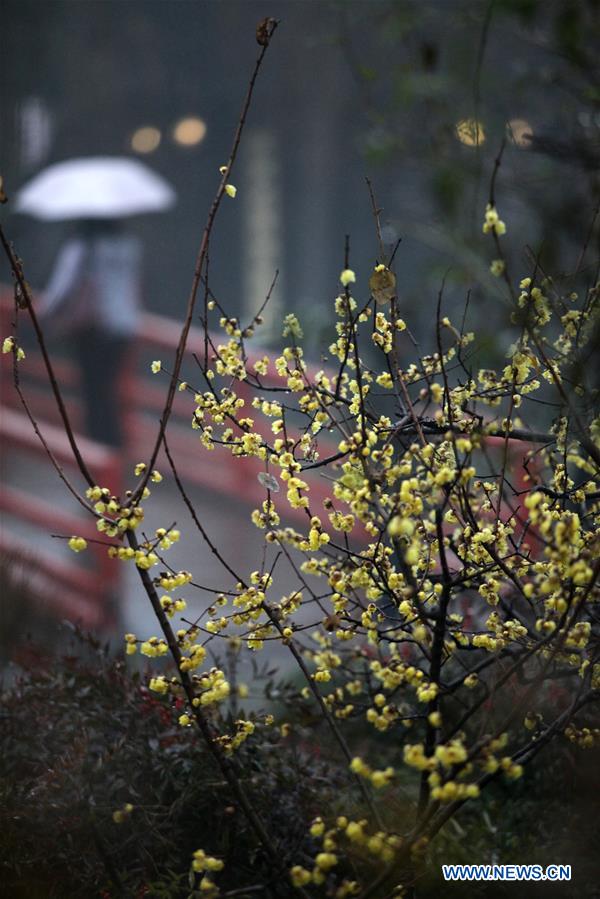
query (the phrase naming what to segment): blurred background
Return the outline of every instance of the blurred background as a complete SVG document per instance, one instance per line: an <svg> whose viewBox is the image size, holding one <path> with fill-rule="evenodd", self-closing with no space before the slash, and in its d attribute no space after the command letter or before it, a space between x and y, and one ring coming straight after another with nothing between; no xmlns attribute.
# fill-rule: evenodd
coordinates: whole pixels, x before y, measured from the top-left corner
<svg viewBox="0 0 600 899"><path fill-rule="evenodd" d="M402 315L426 352L431 349L436 295L446 272L446 311L458 317L470 290L469 328L477 329L489 365L502 360L512 336L501 284L489 271L494 249L480 230L495 159L506 143L496 183L497 205L508 226L509 259L514 273L529 273L528 245L554 273L571 273L588 236L600 190L600 67L598 53L600 6L596 0L425 0L332 2L303 0L193 2L189 0L4 0L2 8L0 167L9 201L0 214L35 290L47 284L59 249L74 231L74 222L46 223L15 213L9 198L47 165L78 156L115 155L142 160L174 186L178 200L168 212L131 218L127 227L143 244L142 299L148 315L127 386L129 409L126 446L117 455L98 444L88 448L98 470L117 480L127 471L127 485L155 427L166 384L149 378L149 360L172 358L177 327L186 303L201 231L230 145L257 50L254 27L268 14L281 20L261 74L234 176L237 198L223 202L210 250L211 287L227 311L248 319L259 309L277 268L279 275L257 350L280 337L283 312L298 311L305 333L306 355L318 362L328 346L346 234L350 235L350 261L363 292L378 249L365 177L371 178L382 213L383 239L391 247L401 238L396 261ZM85 582L61 582L56 564L35 575L42 555L71 567L74 562L39 509L64 511L63 535L77 510L46 463L16 405L10 368L3 371L3 540L11 571L29 582L33 593L61 593L66 615L81 608L81 591L92 590L84 624L101 625L94 617L96 572ZM181 433L173 438L195 503L218 535L227 536L242 566L255 568L248 516L256 497L255 472L238 482L222 461L207 463L188 427L192 406L179 407ZM144 631L144 615L133 572L131 584L116 575L111 588L120 626ZM201 567L204 581L223 586L211 554L194 535L181 543L170 559L174 567ZM168 526L181 515L174 484L166 479L156 490L163 500L150 505L148 527ZM60 375L78 423L78 377L71 345L56 343ZM57 423L40 382L29 387L33 404L50 428ZM10 270L2 259L0 281L10 285ZM32 345L28 371L35 376L35 353ZM52 430L60 452L69 453ZM111 632L117 618L102 622Z"/></svg>

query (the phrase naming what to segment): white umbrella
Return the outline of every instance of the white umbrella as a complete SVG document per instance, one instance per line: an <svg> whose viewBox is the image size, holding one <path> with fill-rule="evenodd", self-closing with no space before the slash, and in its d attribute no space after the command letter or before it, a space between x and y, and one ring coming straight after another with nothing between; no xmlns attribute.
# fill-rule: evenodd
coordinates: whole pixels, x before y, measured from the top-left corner
<svg viewBox="0 0 600 899"><path fill-rule="evenodd" d="M139 161L123 157L88 157L68 160L48 167L33 178L16 195L16 211L30 214L42 220L57 220L91 218L118 218L140 213L166 210L174 204L177 195L166 180Z"/></svg>

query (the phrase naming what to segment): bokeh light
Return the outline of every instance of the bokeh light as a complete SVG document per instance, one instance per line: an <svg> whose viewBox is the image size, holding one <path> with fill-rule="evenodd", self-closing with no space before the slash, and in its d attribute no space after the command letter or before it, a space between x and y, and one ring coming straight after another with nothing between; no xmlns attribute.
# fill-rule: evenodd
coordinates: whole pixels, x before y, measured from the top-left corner
<svg viewBox="0 0 600 899"><path fill-rule="evenodd" d="M161 141L161 133L159 129L153 126L145 126L137 129L133 134L131 138L131 147L136 153L147 154L154 152L158 147Z"/></svg>
<svg viewBox="0 0 600 899"><path fill-rule="evenodd" d="M199 144L205 137L207 128L205 122L201 119L197 117L187 117L178 121L173 130L173 139L182 146L193 146Z"/></svg>

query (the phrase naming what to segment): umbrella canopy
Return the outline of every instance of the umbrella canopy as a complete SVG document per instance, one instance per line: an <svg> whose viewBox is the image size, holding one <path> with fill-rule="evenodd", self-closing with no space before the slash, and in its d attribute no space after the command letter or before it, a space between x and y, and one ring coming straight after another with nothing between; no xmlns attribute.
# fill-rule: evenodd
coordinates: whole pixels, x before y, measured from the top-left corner
<svg viewBox="0 0 600 899"><path fill-rule="evenodd" d="M162 211L172 207L177 196L167 181L139 161L123 157L88 157L68 160L48 167L33 178L17 193L15 211L30 214L45 221L86 218L120 218L141 213Z"/></svg>

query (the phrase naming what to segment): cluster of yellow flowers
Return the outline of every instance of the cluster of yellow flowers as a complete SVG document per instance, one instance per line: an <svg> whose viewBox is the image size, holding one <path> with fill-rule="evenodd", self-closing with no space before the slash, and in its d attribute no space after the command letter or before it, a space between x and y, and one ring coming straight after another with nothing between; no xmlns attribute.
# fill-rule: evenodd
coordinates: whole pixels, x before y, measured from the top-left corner
<svg viewBox="0 0 600 899"><path fill-rule="evenodd" d="M198 849L193 853L191 867L191 871L195 874L202 874L198 887L202 895L209 899L214 899L219 893L218 887L208 875L211 873L217 873L223 870L225 863L221 860L206 854L204 850Z"/></svg>
<svg viewBox="0 0 600 899"><path fill-rule="evenodd" d="M183 570L173 574L164 574L159 578L158 583L163 589L170 591L188 584L192 579L192 574L187 571Z"/></svg>
<svg viewBox="0 0 600 899"><path fill-rule="evenodd" d="M193 701L194 706L205 706L222 702L228 698L231 690L229 682L226 679L224 672L217 668L212 668L210 671L199 677L197 682L199 688L202 692Z"/></svg>
<svg viewBox="0 0 600 899"><path fill-rule="evenodd" d="M166 694L169 690L169 683L164 675L159 675L159 676L151 678L149 682L149 689L160 694Z"/></svg>
<svg viewBox="0 0 600 899"><path fill-rule="evenodd" d="M143 507L136 503L130 505L128 501L122 503L118 497L112 494L108 488L96 485L86 489L86 496L93 505L93 510L96 516L96 526L99 532L109 537L120 537L128 530L135 530L144 519ZM111 546L108 551L109 556L124 559L134 558L139 568L148 568L157 563L158 559L154 553L148 561L150 545L145 543L139 553L129 553L125 547ZM157 484L163 478L158 471L154 471L151 478ZM150 490L146 487L141 495L143 499L150 497ZM127 499L132 493L128 491Z"/></svg>
<svg viewBox="0 0 600 899"><path fill-rule="evenodd" d="M506 225L499 217L496 207L489 203L486 206L485 216L482 230L484 234L493 232L498 236L504 235L506 232Z"/></svg>
<svg viewBox="0 0 600 899"><path fill-rule="evenodd" d="M13 353L15 356L18 363L26 358L24 350L17 344L15 339L12 335L8 337L4 338L2 345L2 354L6 354Z"/></svg>
<svg viewBox="0 0 600 899"><path fill-rule="evenodd" d="M350 765L350 769L355 773L371 781L372 785L377 789L384 787L391 783L395 775L393 767L389 766L383 770L373 770L359 757L354 757Z"/></svg>
<svg viewBox="0 0 600 899"><path fill-rule="evenodd" d="M377 731L398 733L408 777L425 784L431 802L446 804L476 798L489 774L515 779L522 775L523 739L536 740L548 727L536 708L517 711L526 727L470 743L464 732L448 729L447 702L456 700L475 716L498 662L542 657L549 670L571 671L575 683L599 688L600 668L591 650L593 631L587 608L597 597L599 478L593 451L582 452L573 417L563 412L548 435L528 437L527 416L535 402L566 383L567 353L590 339L591 308L599 301L592 289L576 308L577 294L563 296L549 278L525 277L511 290L519 335L499 370L469 368L463 352L475 337L442 316L437 350L400 369L396 349L407 339L405 321L396 315L396 278L382 262L368 280L372 299L363 309L349 291L359 278L349 267L340 273L341 293L335 298L336 332L329 350L339 370L312 373L304 360L301 323L295 314L286 315L282 332L289 342L277 357L249 360L239 319L223 315L219 323L227 338L214 352L207 391L194 394L192 424L207 451L220 444L256 477L256 458L262 462L258 480L268 497L251 513L251 522L265 534L262 569L222 589L194 625L176 632L183 675L204 666L208 641L227 639L257 652L274 639L307 659L302 700L313 702L316 694L333 723L366 719ZM357 881L341 880L340 863L351 849L386 864L393 860L401 839L340 815L330 827L317 817L309 831L321 844L311 866L293 865L289 876L294 887L325 884L338 899L361 892ZM218 707L233 691L221 668L189 675L195 694L192 708L178 717L184 727L206 712L218 722ZM107 534L119 540L144 517L140 507L121 502L104 488L93 488L90 498ZM108 553L150 569L180 536L178 530L161 528L136 551L119 544ZM369 787L394 789L398 778L391 753L376 771L357 756L349 767ZM278 552L286 555L302 587L281 595L268 569ZM224 753L232 753L255 733L254 721L240 719L216 740ZM125 635L126 652L160 656L168 650L165 640ZM160 573L153 583L170 594L193 580L189 571ZM495 207L488 205L482 230L497 239L507 231ZM181 697L181 680L158 675L149 682L155 692ZM596 731L571 725L563 733L585 748L599 738ZM159 601L168 618L185 609L185 599L165 594ZM322 459L327 496L315 488L310 471ZM492 260L491 274L509 279L504 258ZM600 417L585 434L594 446L600 446ZM359 355L366 345L380 361L372 369ZM69 544L76 552L86 548L83 538L73 537Z"/></svg>
<svg viewBox="0 0 600 899"><path fill-rule="evenodd" d="M300 865L293 866L290 870L290 879L293 886L302 887L312 883L319 886L325 883L328 872L339 864L339 849L359 851L363 850L369 856L386 864L391 863L402 843L401 838L395 834L379 831L369 834L367 819L356 821L342 815L337 817L333 825L327 829L323 817L315 818L310 828L310 835L322 842L322 850L314 857L314 867L310 870ZM356 895L360 892L360 883L344 879L337 887L334 895L336 899Z"/></svg>
<svg viewBox="0 0 600 899"><path fill-rule="evenodd" d="M115 824L120 824L124 823L134 810L134 806L130 803L125 803L121 808L114 811L112 815L112 818Z"/></svg>
<svg viewBox="0 0 600 899"><path fill-rule="evenodd" d="M185 610L187 606L186 600L182 598L173 599L167 595L160 598L160 603L169 618L172 618L176 612L180 612Z"/></svg>
<svg viewBox="0 0 600 899"><path fill-rule="evenodd" d="M182 659L180 665L180 670L185 672L197 669L204 661L206 657L206 649L202 645L193 643L195 636L195 632L183 631L179 631L178 635L180 646L188 652L188 655L182 654Z"/></svg>
<svg viewBox="0 0 600 899"><path fill-rule="evenodd" d="M590 728L588 727L578 728L571 725L565 729L565 736L572 742L576 744L581 748L586 749L592 748L600 743L600 728Z"/></svg>
<svg viewBox="0 0 600 899"><path fill-rule="evenodd" d="M87 547L87 542L83 537L73 536L69 539L68 544L69 548L74 552L78 553L84 551Z"/></svg>
<svg viewBox="0 0 600 899"><path fill-rule="evenodd" d="M233 735L225 734L219 736L217 740L227 755L231 754L236 750L254 733L256 726L254 721L239 719L235 721L235 732Z"/></svg>
<svg viewBox="0 0 600 899"><path fill-rule="evenodd" d="M140 652L145 655L151 658L165 656L168 652L168 645L164 639L153 636L147 640L143 641L140 646ZM126 635L127 644L131 646L131 641L127 639L131 635Z"/></svg>

